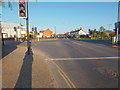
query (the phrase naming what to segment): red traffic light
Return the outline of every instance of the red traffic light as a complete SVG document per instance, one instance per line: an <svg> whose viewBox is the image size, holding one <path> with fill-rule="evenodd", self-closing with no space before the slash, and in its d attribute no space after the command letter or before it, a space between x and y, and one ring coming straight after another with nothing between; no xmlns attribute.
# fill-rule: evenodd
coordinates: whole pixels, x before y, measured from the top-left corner
<svg viewBox="0 0 120 90"><path fill-rule="evenodd" d="M25 0L20 0L20 4L21 2L23 5L24 1Z"/></svg>

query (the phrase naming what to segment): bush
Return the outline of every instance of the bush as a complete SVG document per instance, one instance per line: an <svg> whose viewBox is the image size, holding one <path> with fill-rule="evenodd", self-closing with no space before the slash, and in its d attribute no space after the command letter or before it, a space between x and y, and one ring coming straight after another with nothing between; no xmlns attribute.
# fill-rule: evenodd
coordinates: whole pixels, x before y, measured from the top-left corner
<svg viewBox="0 0 120 90"><path fill-rule="evenodd" d="M70 34L69 36L66 37L71 38Z"/></svg>
<svg viewBox="0 0 120 90"><path fill-rule="evenodd" d="M87 36L85 35L80 35L80 38L85 38Z"/></svg>

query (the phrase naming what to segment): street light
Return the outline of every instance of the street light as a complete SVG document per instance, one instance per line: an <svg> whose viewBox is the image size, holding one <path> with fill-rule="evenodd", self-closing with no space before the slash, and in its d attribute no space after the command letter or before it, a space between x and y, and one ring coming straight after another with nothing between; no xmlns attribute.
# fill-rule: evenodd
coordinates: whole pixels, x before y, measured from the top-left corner
<svg viewBox="0 0 120 90"><path fill-rule="evenodd" d="M119 21L120 17L119 19L120 11L120 0L119 0L118 7L118 22L116 23L118 23L116 35L116 44L118 44L118 39L119 27L120 26L119 23L120 19Z"/></svg>

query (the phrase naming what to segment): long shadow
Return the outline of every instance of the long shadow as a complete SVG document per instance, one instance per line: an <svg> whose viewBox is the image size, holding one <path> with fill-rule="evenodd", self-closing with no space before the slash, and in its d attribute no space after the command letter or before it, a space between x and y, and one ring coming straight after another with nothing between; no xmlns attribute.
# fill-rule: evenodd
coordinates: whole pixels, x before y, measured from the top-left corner
<svg viewBox="0 0 120 90"><path fill-rule="evenodd" d="M112 46L112 41L110 40L85 40L73 39L77 41L82 41L95 44L100 44L108 46Z"/></svg>
<svg viewBox="0 0 120 90"><path fill-rule="evenodd" d="M22 88L30 88L28 89L32 88L32 69L33 57L33 53L31 48L31 44L30 47L30 52L29 56L27 51L25 54L25 58L24 56L23 62L20 73L19 77L14 88L16 89L19 88L19 89Z"/></svg>
<svg viewBox="0 0 120 90"><path fill-rule="evenodd" d="M3 45L1 43L2 47L2 58L6 56L12 52L18 47L16 46L22 43L23 42L16 42L12 40L7 40L3 41L6 43Z"/></svg>

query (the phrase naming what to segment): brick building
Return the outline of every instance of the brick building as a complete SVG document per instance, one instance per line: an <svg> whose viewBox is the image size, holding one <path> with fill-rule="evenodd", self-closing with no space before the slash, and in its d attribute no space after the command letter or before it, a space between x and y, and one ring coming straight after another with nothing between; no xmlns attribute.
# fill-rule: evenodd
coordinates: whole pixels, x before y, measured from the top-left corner
<svg viewBox="0 0 120 90"><path fill-rule="evenodd" d="M53 32L48 28L47 30L43 31L43 30L39 32L40 37L43 38L48 38L53 37Z"/></svg>

